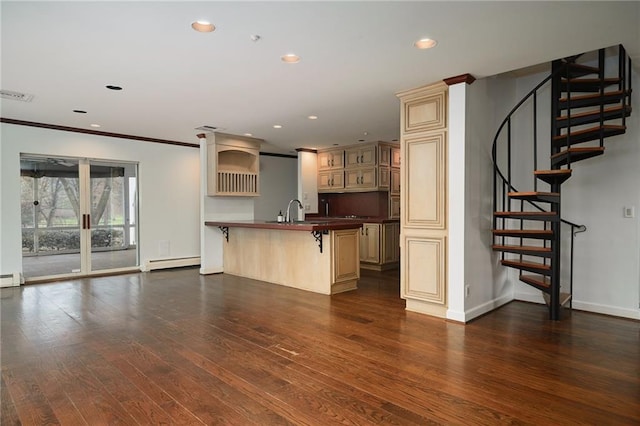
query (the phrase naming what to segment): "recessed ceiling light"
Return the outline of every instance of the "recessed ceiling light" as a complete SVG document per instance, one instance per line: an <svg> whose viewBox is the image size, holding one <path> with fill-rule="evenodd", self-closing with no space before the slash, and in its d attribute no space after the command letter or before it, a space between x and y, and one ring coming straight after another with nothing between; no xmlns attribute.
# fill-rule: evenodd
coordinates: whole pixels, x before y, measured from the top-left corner
<svg viewBox="0 0 640 426"><path fill-rule="evenodd" d="M90 126L95 128L99 128L102 127L98 124L90 124Z"/></svg>
<svg viewBox="0 0 640 426"><path fill-rule="evenodd" d="M310 115L309 114L308 119L312 120L316 120L318 117L314 115Z"/></svg>
<svg viewBox="0 0 640 426"><path fill-rule="evenodd" d="M333 146L339 146L339 144L335 143L334 142Z"/></svg>
<svg viewBox="0 0 640 426"><path fill-rule="evenodd" d="M195 31L200 32L212 32L215 30L215 26L209 22L204 20L197 20L191 24L191 26Z"/></svg>
<svg viewBox="0 0 640 426"><path fill-rule="evenodd" d="M272 126L274 127L272 128L278 129L282 128L282 125L277 124Z"/></svg>
<svg viewBox="0 0 640 426"><path fill-rule="evenodd" d="M357 140L360 142L364 142L366 140L362 139Z"/></svg>
<svg viewBox="0 0 640 426"><path fill-rule="evenodd" d="M108 89L116 91L119 91L123 89L122 87L114 85L106 85L108 86L104 86Z"/></svg>
<svg viewBox="0 0 640 426"><path fill-rule="evenodd" d="M87 113L87 111L81 110L73 110L74 113L85 114Z"/></svg>
<svg viewBox="0 0 640 426"><path fill-rule="evenodd" d="M258 42L261 38L261 36L256 34L252 35L250 35L250 39L254 42Z"/></svg>
<svg viewBox="0 0 640 426"><path fill-rule="evenodd" d="M252 137L253 136L252 133L244 133L244 135L248 137Z"/></svg>
<svg viewBox="0 0 640 426"><path fill-rule="evenodd" d="M437 41L429 38L424 38L419 40L414 43L414 46L419 49L429 49L434 47L437 45Z"/></svg>
<svg viewBox="0 0 640 426"><path fill-rule="evenodd" d="M286 63L296 63L300 61L300 57L294 54L290 53L291 54L287 54L281 57L281 60Z"/></svg>

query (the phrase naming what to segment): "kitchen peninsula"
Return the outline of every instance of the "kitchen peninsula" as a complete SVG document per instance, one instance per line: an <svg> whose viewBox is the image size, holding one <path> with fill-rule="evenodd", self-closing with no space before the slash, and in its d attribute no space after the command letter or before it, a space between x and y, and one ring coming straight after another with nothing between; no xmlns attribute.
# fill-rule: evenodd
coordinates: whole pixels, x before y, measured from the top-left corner
<svg viewBox="0 0 640 426"><path fill-rule="evenodd" d="M351 220L315 220L299 222L284 223L261 221L206 221L205 225L219 228L224 235L223 262L224 272L230 274L328 295L356 289L360 273L359 234L363 222Z"/></svg>

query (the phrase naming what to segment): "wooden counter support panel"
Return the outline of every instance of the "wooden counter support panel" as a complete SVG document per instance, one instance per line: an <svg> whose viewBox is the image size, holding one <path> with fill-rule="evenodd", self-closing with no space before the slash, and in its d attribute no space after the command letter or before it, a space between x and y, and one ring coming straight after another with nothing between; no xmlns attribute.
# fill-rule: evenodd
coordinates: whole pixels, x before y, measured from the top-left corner
<svg viewBox="0 0 640 426"><path fill-rule="evenodd" d="M330 224L325 223L313 224L276 224L253 222L205 222L207 226L229 227L229 241L223 244L223 268L225 273L323 294L333 294L356 289L360 274L359 253L359 230L362 223L337 222Z"/></svg>

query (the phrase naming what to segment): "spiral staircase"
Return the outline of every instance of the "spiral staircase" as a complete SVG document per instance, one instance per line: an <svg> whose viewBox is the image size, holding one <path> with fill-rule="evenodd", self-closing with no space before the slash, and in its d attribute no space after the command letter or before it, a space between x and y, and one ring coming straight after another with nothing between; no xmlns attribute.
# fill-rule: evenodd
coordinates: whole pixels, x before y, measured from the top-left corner
<svg viewBox="0 0 640 426"><path fill-rule="evenodd" d="M573 243L575 234L586 230L585 226L568 221L561 216L562 184L570 177L575 163L605 154L605 139L626 133L626 119L631 113L631 62L622 45L617 46L553 61L550 74L523 98L504 119L495 137L493 146L494 180L493 250L501 253L501 264L519 271L519 280L542 291L549 308L550 320L559 320L562 306L571 302L573 287ZM531 132L532 166L533 173L527 187L516 188L514 182L520 163L512 158L512 151L517 152L516 143L521 143L521 135L513 131L514 123L532 120ZM547 115L550 108L551 134L549 138L538 136L538 115ZM563 226L570 229L570 254L561 256ZM539 107L541 94L549 91L550 84L551 106ZM543 142L549 145L549 157L538 164L539 150L547 149L538 142ZM569 266L569 272L561 275L561 267ZM561 289L561 277L568 281ZM521 117L531 112L533 116Z"/></svg>

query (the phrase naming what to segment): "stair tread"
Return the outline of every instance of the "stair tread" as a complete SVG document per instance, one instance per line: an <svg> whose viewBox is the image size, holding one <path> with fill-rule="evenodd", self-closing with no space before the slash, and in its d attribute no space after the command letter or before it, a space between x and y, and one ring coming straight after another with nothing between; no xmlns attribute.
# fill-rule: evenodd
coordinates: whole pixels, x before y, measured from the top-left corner
<svg viewBox="0 0 640 426"><path fill-rule="evenodd" d="M572 173L572 169L553 169L551 170L538 170L534 171L534 175L538 176L539 175L567 175L565 174L571 175Z"/></svg>
<svg viewBox="0 0 640 426"><path fill-rule="evenodd" d="M493 233L497 235L502 235L506 236L513 235L529 235L552 236L554 233L550 230L524 230L502 229L493 229Z"/></svg>
<svg viewBox="0 0 640 426"><path fill-rule="evenodd" d="M605 148L603 147L597 146L599 147L572 147L558 153L551 155L552 159L564 156L568 153L577 154L581 153L596 152L604 152Z"/></svg>
<svg viewBox="0 0 640 426"><path fill-rule="evenodd" d="M573 131L569 134L573 137L594 132L598 132L602 126L596 126L590 128ZM601 129L609 130L626 130L626 126L620 125L604 125ZM565 139L567 136L567 134L558 135L553 137L554 141L556 140Z"/></svg>
<svg viewBox="0 0 640 426"><path fill-rule="evenodd" d="M599 108L593 110L581 112L579 113L571 114L571 119L577 118L588 117L592 115L599 115L601 111ZM617 106L605 108L603 110L604 113L609 113L613 112L626 110L631 111L631 107L627 105L621 105ZM556 118L557 121L564 120L568 120L568 115L563 115Z"/></svg>
<svg viewBox="0 0 640 426"><path fill-rule="evenodd" d="M518 278L522 281L528 284L530 284L536 286L549 288L550 286L550 279L547 277L535 275L522 275Z"/></svg>
<svg viewBox="0 0 640 426"><path fill-rule="evenodd" d="M591 100L590 99L596 100L601 97L601 93L590 93L582 95L572 96L570 98L566 97L561 97L559 100L560 103L567 102L568 100L575 101ZM614 91L604 92L604 97L614 97L623 95L626 92L622 90L618 90Z"/></svg>
<svg viewBox="0 0 640 426"><path fill-rule="evenodd" d="M508 211L501 211L499 212L494 212L494 215L499 216L509 216L513 215L524 216L557 216L557 213L555 212L539 211L541 212L529 211L524 212Z"/></svg>
<svg viewBox="0 0 640 426"><path fill-rule="evenodd" d="M563 77L562 80L563 83L568 81L573 84L574 83L592 84L596 83L600 83L601 79L599 78L585 78L577 77L571 78L567 80L567 79ZM602 79L605 83L610 84L619 82L621 78L615 77L608 77L603 79Z"/></svg>
<svg viewBox="0 0 640 426"><path fill-rule="evenodd" d="M551 252L551 247L531 246L509 245L492 245L493 250L524 250L534 252L540 252L542 253Z"/></svg>
<svg viewBox="0 0 640 426"><path fill-rule="evenodd" d="M534 262L525 262L514 260L506 260L506 259L501 261L502 265L513 266L526 267L533 268L541 270L550 271L552 266Z"/></svg>

